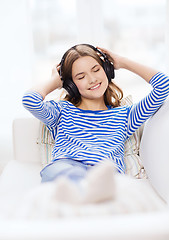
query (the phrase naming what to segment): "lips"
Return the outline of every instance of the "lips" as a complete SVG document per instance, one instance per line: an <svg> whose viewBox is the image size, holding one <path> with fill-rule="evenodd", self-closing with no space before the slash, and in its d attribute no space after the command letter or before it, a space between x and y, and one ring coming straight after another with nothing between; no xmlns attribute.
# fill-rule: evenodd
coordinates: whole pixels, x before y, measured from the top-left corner
<svg viewBox="0 0 169 240"><path fill-rule="evenodd" d="M92 87L88 89L90 90L94 90L99 88L101 84L102 83L99 83L95 85Z"/></svg>

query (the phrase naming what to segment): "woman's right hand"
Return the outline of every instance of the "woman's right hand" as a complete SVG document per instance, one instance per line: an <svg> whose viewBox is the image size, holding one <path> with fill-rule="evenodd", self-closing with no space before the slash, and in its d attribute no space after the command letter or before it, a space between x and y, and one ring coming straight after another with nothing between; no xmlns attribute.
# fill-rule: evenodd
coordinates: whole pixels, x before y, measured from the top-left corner
<svg viewBox="0 0 169 240"><path fill-rule="evenodd" d="M63 86L63 82L60 77L59 72L60 68L60 64L55 64L52 69L51 79L53 83L54 81L56 85L57 90L58 89L61 89Z"/></svg>
<svg viewBox="0 0 169 240"><path fill-rule="evenodd" d="M59 72L60 64L59 66L58 64L53 66L52 71L51 77L49 81L42 83L37 86L34 87L30 90L38 92L43 98L44 100L46 96L53 91L57 89L61 89L63 86L63 84L59 74Z"/></svg>

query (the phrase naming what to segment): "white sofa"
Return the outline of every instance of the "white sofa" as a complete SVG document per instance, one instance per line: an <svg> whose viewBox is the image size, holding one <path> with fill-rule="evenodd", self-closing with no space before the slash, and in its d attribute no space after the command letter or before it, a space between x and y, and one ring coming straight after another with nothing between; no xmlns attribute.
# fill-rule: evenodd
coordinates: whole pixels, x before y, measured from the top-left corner
<svg viewBox="0 0 169 240"><path fill-rule="evenodd" d="M2 173L0 180L0 194L1 200L0 205L0 240L27 240L52 240L56 239L61 240L80 240L96 240L108 240L112 239L125 240L139 239L150 240L161 239L165 240L169 239L169 210L166 203L166 210L159 212L140 213L106 216L88 216L81 218L77 217L59 218L47 220L23 220L10 218L10 214L13 208L18 204L18 196L21 196L34 187L39 185L41 180L39 173L42 167L39 140L39 134L40 122L34 118L27 118L23 119L15 119L13 125L14 159L9 162ZM167 100L151 119L145 125L142 138L140 151L142 160L148 176L149 180L160 196L169 204L169 139L169 101ZM6 201L8 194L8 204ZM8 211L8 217L5 216Z"/></svg>

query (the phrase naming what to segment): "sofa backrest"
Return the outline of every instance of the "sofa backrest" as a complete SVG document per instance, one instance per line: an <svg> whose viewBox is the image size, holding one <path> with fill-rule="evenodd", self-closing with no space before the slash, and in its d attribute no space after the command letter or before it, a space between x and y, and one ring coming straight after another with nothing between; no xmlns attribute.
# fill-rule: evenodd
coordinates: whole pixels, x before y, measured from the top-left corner
<svg viewBox="0 0 169 240"><path fill-rule="evenodd" d="M152 184L157 191L165 201L169 203L169 99L167 99L159 110L149 119L145 125L141 141L140 150L140 155L145 169L149 179Z"/></svg>

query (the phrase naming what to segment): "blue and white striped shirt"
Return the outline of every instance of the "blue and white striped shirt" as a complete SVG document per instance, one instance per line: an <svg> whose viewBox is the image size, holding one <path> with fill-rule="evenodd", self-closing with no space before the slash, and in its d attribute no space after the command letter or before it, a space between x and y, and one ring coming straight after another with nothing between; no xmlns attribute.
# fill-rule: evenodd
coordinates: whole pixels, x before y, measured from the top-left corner
<svg viewBox="0 0 169 240"><path fill-rule="evenodd" d="M169 94L169 78L162 73L158 73L149 81L153 88L153 90L146 97L136 104L129 106L122 106L114 108L109 107L108 110L97 111L85 110L76 107L68 101L63 101L55 102L54 100L45 102L40 94L36 92L29 92L24 95L22 100L24 107L40 120L45 123L52 133L55 140L55 144L52 153L53 161L58 159L67 158L77 160L87 164L95 165L97 163L105 159L112 159L114 162L116 167L121 173L125 173L124 156L124 144L127 138L134 133L136 129L140 127L161 105Z"/></svg>

